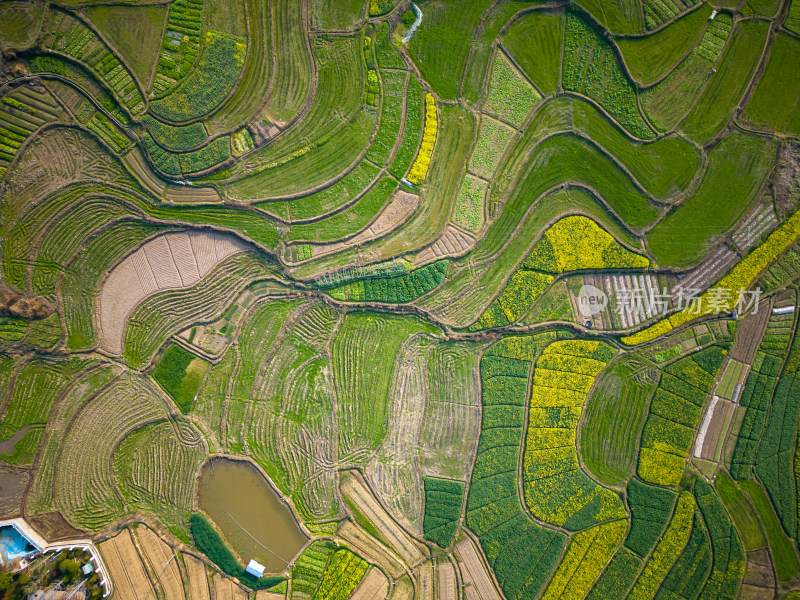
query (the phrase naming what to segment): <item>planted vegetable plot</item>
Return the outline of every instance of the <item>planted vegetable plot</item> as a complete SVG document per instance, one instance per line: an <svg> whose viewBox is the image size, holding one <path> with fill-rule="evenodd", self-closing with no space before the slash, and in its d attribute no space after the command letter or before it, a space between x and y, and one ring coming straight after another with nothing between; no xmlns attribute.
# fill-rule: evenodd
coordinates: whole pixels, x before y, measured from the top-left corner
<svg viewBox="0 0 800 600"><path fill-rule="evenodd" d="M49 543L88 545L100 554L86 584L69 560L38 552L0 575L0 598L52 591L56 572L64 597L104 595L139 600L694 600L792 598L800 592L798 422L800 418L800 75L800 0L576 0L568 3L515 0L206 0L13 2L0 2L0 518L18 518Z"/></svg>

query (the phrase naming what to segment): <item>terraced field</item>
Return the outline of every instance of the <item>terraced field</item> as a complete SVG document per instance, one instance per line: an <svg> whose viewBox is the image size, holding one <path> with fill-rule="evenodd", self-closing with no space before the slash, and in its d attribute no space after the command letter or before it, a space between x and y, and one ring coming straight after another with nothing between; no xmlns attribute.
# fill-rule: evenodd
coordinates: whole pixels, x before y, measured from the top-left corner
<svg viewBox="0 0 800 600"><path fill-rule="evenodd" d="M470 0L108 0L5 0L0 12L0 518L21 518L49 539L87 539L102 555L114 598L144 600L711 600L800 598L800 334L800 0ZM248 461L265 494L233 494L220 514L201 501L200 487L225 460ZM68 595L82 583L66 560L48 569L34 556L29 571L0 572L0 598L15 599L53 585L56 571ZM286 554L256 526L275 511L300 541ZM275 572L245 570L260 555Z"/></svg>

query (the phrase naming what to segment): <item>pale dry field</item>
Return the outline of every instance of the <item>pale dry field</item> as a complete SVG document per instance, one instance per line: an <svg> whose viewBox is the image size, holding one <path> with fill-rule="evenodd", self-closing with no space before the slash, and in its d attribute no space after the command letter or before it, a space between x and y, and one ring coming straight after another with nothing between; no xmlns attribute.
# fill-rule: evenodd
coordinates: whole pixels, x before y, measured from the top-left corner
<svg viewBox="0 0 800 600"><path fill-rule="evenodd" d="M148 527L140 526L136 533L146 559L150 563L151 570L156 576L164 592L165 600L185 600L184 587L176 555L172 548L165 543Z"/></svg>
<svg viewBox="0 0 800 600"><path fill-rule="evenodd" d="M462 565L462 572L465 583L471 584L474 587L475 597L484 600L503 600L497 591L490 576L487 572L484 564L480 559L478 552L472 540L467 537L455 546L455 552ZM468 591L467 598L471 597Z"/></svg>
<svg viewBox="0 0 800 600"><path fill-rule="evenodd" d="M182 231L163 234L145 243L111 270L103 285L99 298L98 311L98 320L101 332L101 348L113 354L122 354L125 326L130 315L143 300L160 291L189 287L197 283L224 259L247 248L243 242L232 236L209 231Z"/></svg>
<svg viewBox="0 0 800 600"><path fill-rule="evenodd" d="M102 543L98 546L109 572L109 576L114 584L114 597L118 600L144 600L149 597L155 597L153 588L135 547L129 529L124 529L121 533Z"/></svg>
<svg viewBox="0 0 800 600"><path fill-rule="evenodd" d="M384 573L377 568L372 567L351 596L349 600L384 600L387 596L389 589L389 581ZM281 598L264 598L264 600L281 600ZM263 600L258 597L257 600Z"/></svg>
<svg viewBox="0 0 800 600"><path fill-rule="evenodd" d="M436 241L431 245L420 252L416 258L415 263L420 264L424 264L445 257L456 257L461 255L472 249L476 243L476 239L459 228L450 224Z"/></svg>

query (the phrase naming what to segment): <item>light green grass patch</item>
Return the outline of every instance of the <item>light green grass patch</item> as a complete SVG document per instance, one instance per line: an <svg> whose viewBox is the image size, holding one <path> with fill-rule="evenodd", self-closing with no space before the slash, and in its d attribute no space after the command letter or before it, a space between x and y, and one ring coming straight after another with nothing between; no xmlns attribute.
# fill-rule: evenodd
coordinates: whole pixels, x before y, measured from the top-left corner
<svg viewBox="0 0 800 600"><path fill-rule="evenodd" d="M484 103L483 111L488 114L517 128L520 128L531 109L541 98L539 94L513 66L502 52L497 52L492 66L487 97Z"/></svg>
<svg viewBox="0 0 800 600"><path fill-rule="evenodd" d="M453 216L453 222L458 225L474 233L478 233L483 225L484 221L484 199L487 186L487 182L468 174L462 180L455 202L455 210Z"/></svg>
<svg viewBox="0 0 800 600"><path fill-rule="evenodd" d="M536 11L525 15L513 23L502 38L503 46L541 92L548 95L556 92L560 74L564 23L564 15L560 13L551 13Z"/></svg>

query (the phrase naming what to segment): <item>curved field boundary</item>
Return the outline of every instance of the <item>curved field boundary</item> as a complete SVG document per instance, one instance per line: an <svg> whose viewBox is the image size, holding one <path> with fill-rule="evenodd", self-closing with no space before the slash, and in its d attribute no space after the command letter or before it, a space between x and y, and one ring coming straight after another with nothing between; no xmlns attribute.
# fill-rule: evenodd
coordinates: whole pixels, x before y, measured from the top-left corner
<svg viewBox="0 0 800 600"><path fill-rule="evenodd" d="M246 249L244 243L234 237L205 231L185 231L164 234L147 242L112 269L104 283L100 293L97 311L101 338L100 348L112 354L121 354L126 320L143 300L160 291L189 287L199 281L228 256Z"/></svg>
<svg viewBox="0 0 800 600"><path fill-rule="evenodd" d="M343 241L327 244L313 245L313 256L319 257L338 252L379 238L398 228L412 216L419 206L419 196L402 191L398 191L377 217L365 228L352 237Z"/></svg>

